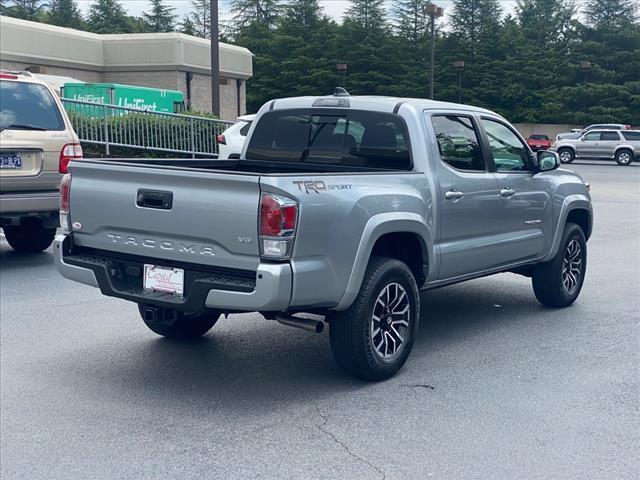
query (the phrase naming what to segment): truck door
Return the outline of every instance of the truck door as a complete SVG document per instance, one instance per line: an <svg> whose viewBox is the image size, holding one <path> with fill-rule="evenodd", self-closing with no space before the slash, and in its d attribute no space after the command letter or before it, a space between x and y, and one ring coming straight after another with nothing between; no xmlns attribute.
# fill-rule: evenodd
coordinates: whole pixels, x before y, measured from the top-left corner
<svg viewBox="0 0 640 480"><path fill-rule="evenodd" d="M500 213L500 203L495 175L487 169L487 162L482 151L477 123L474 117L470 115L445 113L428 113L427 121L433 128L439 155L434 164L439 183L440 228L437 241L441 259L438 279L445 280L487 270L498 264L499 237L495 219Z"/></svg>
<svg viewBox="0 0 640 480"><path fill-rule="evenodd" d="M549 249L553 223L551 197L549 191L549 182L545 174L538 174L529 149L523 139L507 124L496 118L481 117L480 122L488 141L491 159L495 166L499 197L501 206L499 215L495 217L494 222L501 231L501 247L499 255L504 265L538 257Z"/></svg>

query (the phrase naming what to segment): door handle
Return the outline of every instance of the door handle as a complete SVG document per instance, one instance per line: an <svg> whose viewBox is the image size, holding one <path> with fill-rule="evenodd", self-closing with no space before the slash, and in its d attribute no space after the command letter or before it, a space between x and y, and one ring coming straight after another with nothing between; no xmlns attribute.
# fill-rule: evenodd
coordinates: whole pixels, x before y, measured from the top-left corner
<svg viewBox="0 0 640 480"><path fill-rule="evenodd" d="M464 193L458 190L452 190L454 189L447 191L445 194L445 198L449 200L457 200L463 197Z"/></svg>
<svg viewBox="0 0 640 480"><path fill-rule="evenodd" d="M516 191L512 189L507 187L508 188L501 189L500 192L500 196L506 198L510 197L516 193Z"/></svg>

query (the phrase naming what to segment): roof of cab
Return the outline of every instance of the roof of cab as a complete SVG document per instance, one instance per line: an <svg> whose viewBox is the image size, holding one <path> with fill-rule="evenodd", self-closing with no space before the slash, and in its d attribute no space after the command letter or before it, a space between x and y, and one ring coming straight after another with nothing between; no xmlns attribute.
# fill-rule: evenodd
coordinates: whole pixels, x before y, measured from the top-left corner
<svg viewBox="0 0 640 480"><path fill-rule="evenodd" d="M400 105L409 105L418 110L437 110L468 111L486 113L496 115L495 113L489 110L474 106L431 100L415 98L407 98L383 96L360 96L338 95L330 95L326 96L317 96L295 97L277 99L267 103L269 109L278 109L311 108L315 105L318 106L318 102L328 102L332 99L346 99L349 103L349 108L356 109L392 112ZM331 105L326 103L321 107L331 107ZM337 109L342 107L336 104Z"/></svg>
<svg viewBox="0 0 640 480"><path fill-rule="evenodd" d="M46 81L35 76L30 72L26 71L14 71L10 70L0 69L0 80L10 80L24 82L41 84L48 85Z"/></svg>

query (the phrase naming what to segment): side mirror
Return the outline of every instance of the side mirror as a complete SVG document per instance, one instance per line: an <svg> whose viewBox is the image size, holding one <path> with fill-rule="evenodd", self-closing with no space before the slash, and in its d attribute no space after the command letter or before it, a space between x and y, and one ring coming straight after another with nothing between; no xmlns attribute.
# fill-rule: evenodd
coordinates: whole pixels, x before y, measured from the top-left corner
<svg viewBox="0 0 640 480"><path fill-rule="evenodd" d="M558 153L546 150L540 150L537 152L538 170L540 172L542 172L554 170L558 168L560 164L560 161Z"/></svg>

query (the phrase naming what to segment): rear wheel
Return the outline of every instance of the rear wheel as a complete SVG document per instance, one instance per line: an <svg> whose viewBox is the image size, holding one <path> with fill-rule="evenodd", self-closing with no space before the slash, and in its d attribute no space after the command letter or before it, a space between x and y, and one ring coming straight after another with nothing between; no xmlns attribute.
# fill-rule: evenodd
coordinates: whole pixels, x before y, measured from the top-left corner
<svg viewBox="0 0 640 480"><path fill-rule="evenodd" d="M560 159L561 164L562 163L570 163L574 161L575 157L575 155L572 149L568 148L562 148L557 151Z"/></svg>
<svg viewBox="0 0 640 480"><path fill-rule="evenodd" d="M628 166L629 165L633 162L634 158L633 153L632 151L626 149L622 149L617 152L615 156L615 159L618 165L624 166Z"/></svg>
<svg viewBox="0 0 640 480"><path fill-rule="evenodd" d="M401 261L389 258L375 257L370 260L360 292L351 307L343 312L338 312L330 317L330 339L332 351L337 364L343 369L354 376L368 380L382 380L395 375L405 362L411 352L418 324L420 303L418 289L411 270Z"/></svg>
<svg viewBox="0 0 640 480"><path fill-rule="evenodd" d="M559 308L571 305L577 298L580 292L585 278L587 261L587 250L584 232L577 224L567 223L565 227L558 251L551 261L536 266L533 271L532 282L535 295L539 302L546 306Z"/></svg>
<svg viewBox="0 0 640 480"><path fill-rule="evenodd" d="M44 228L41 222L37 221L25 221L18 226L9 226L3 227L4 232L8 243L16 252L23 253L35 253L40 252L48 248L54 240L56 228Z"/></svg>
<svg viewBox="0 0 640 480"><path fill-rule="evenodd" d="M148 328L158 335L174 339L188 339L200 337L208 332L215 324L218 320L220 316L220 312L208 312L200 314L193 314L181 312L175 310L162 308L139 304L138 307L141 317Z"/></svg>

